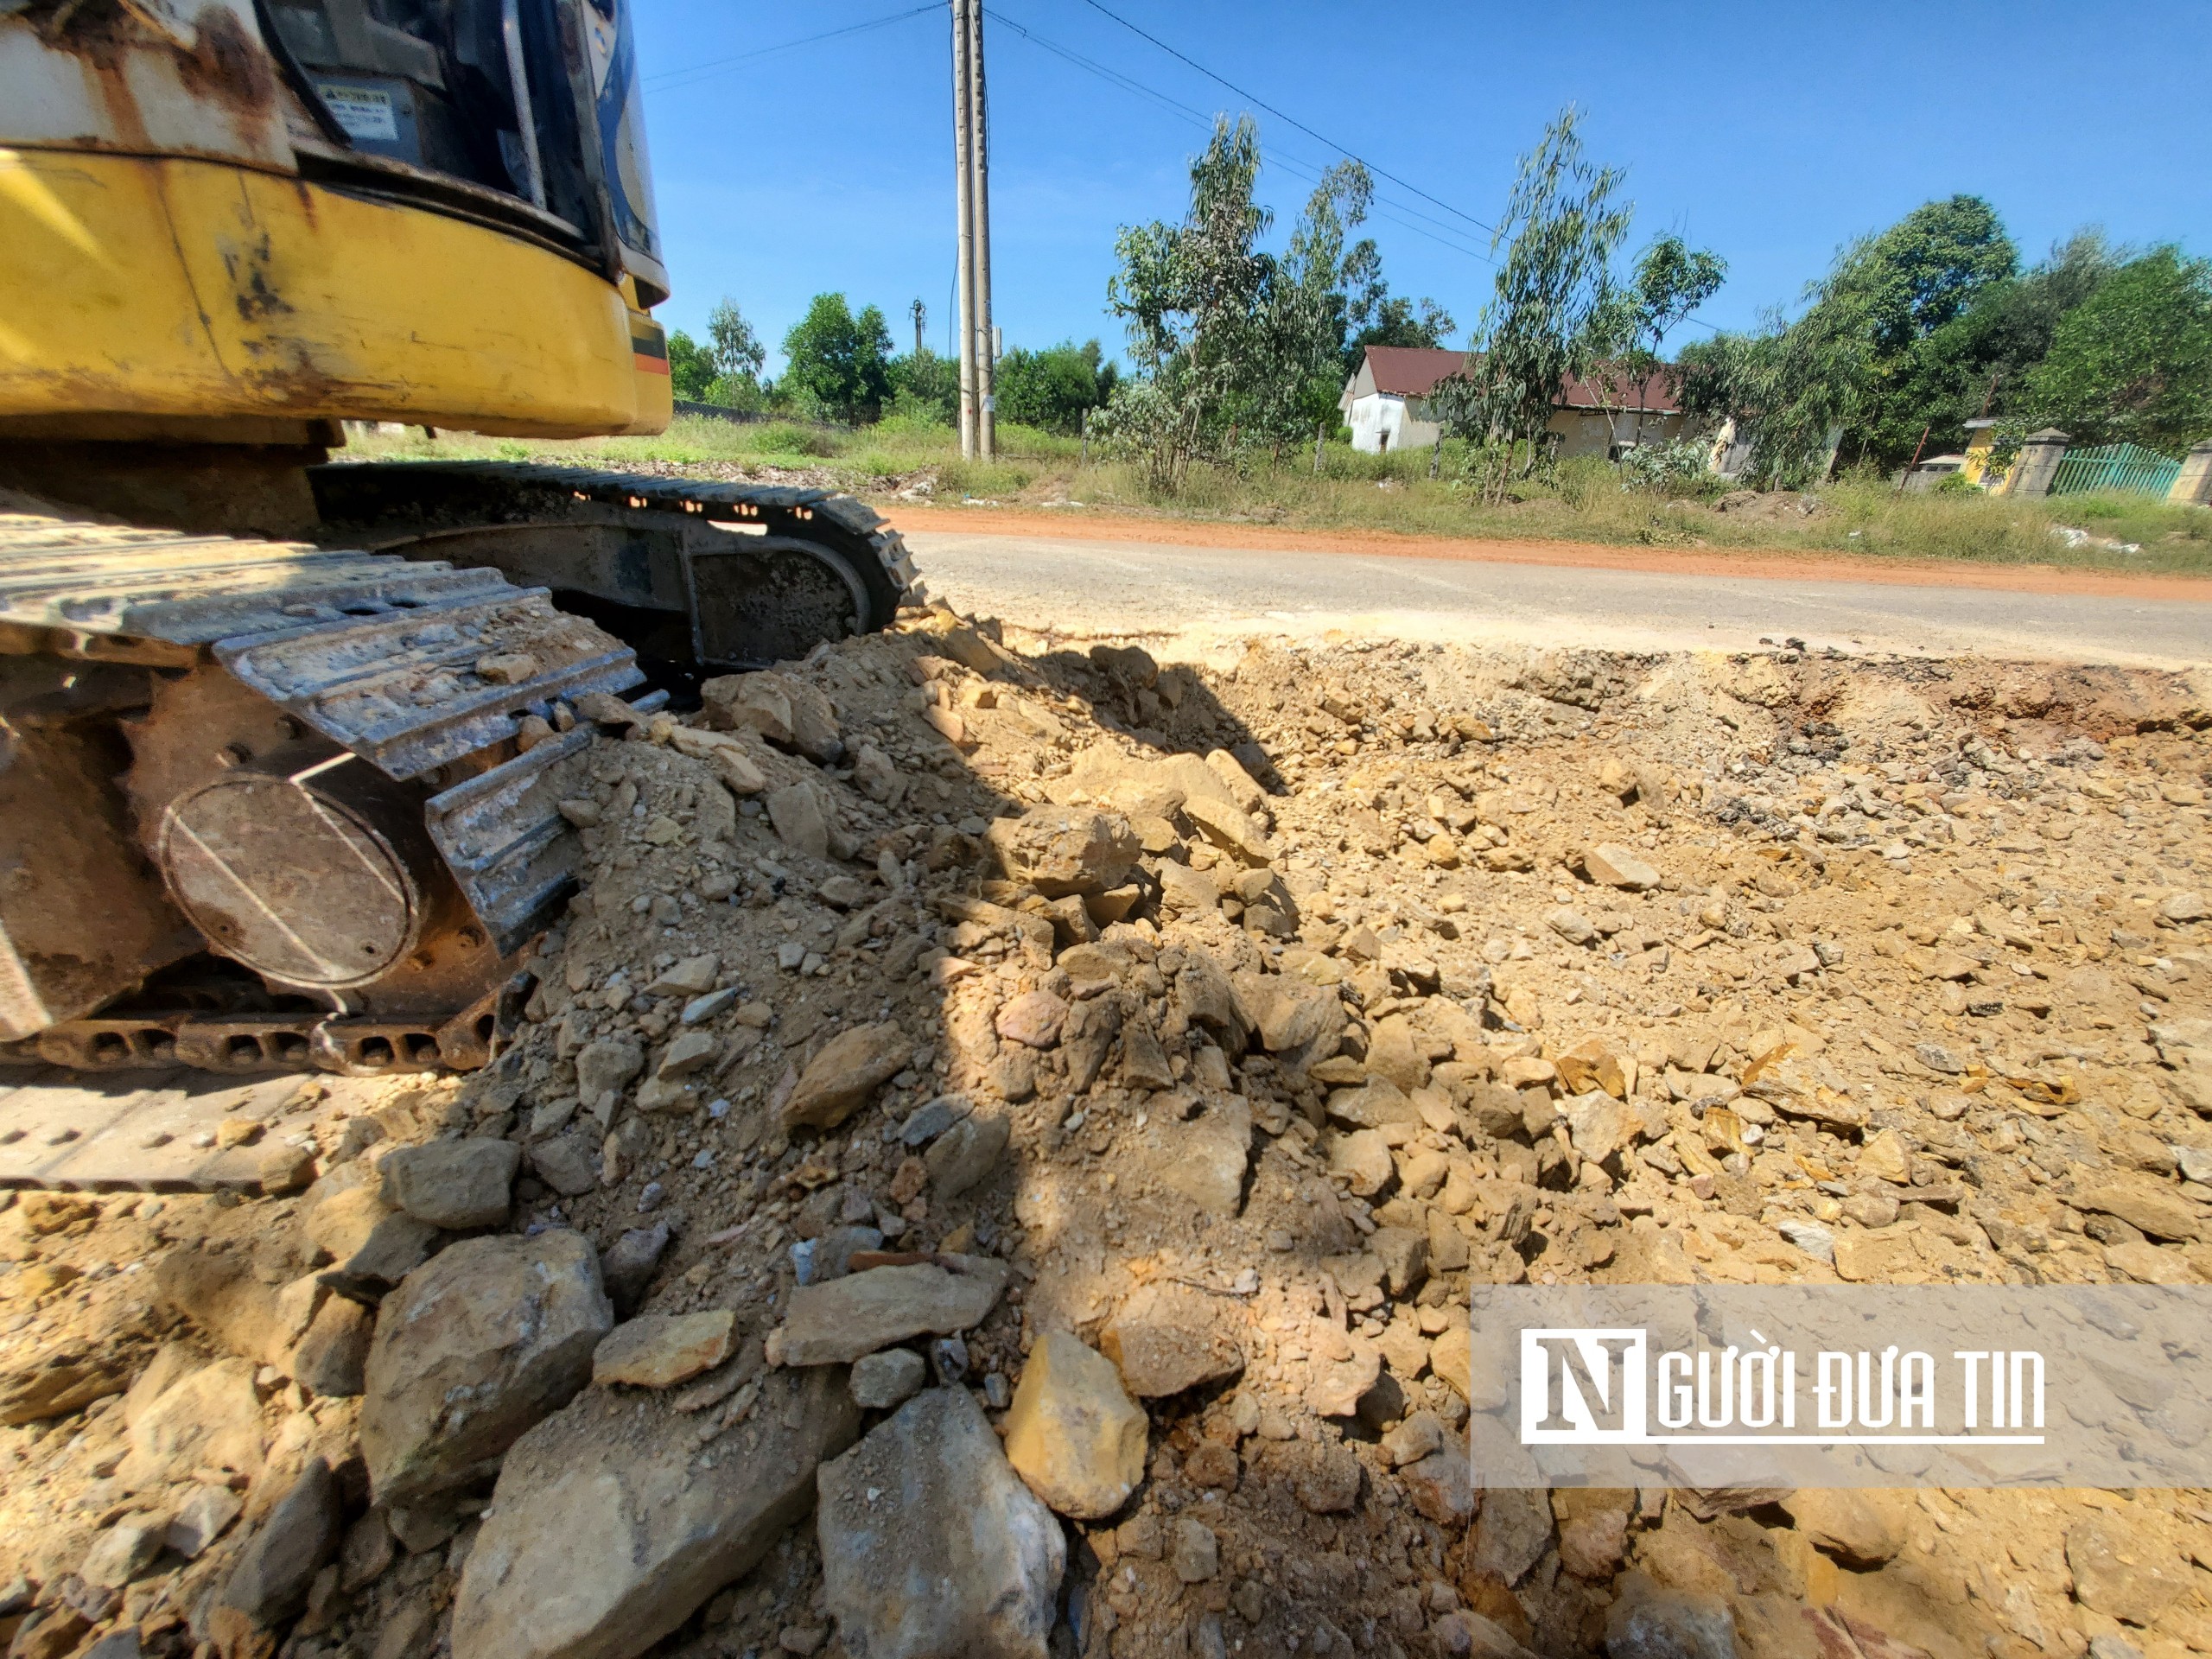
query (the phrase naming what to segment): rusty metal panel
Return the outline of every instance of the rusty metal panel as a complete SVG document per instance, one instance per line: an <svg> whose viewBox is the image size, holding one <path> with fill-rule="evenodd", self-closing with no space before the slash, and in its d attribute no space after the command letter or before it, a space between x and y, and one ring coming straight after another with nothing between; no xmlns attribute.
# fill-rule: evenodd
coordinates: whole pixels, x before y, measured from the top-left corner
<svg viewBox="0 0 2212 1659"><path fill-rule="evenodd" d="M232 160L290 172L295 166L284 111L288 103L247 0L133 0L130 6L90 3L70 8L56 29L51 6L0 18L0 145L54 145L141 155L156 153Z"/></svg>
<svg viewBox="0 0 2212 1659"><path fill-rule="evenodd" d="M411 779L516 735L521 713L547 715L553 702L593 691L618 692L644 683L631 651L588 621L558 613L543 590L506 589L493 599L461 601L218 642L213 654L241 682L397 779Z"/></svg>
<svg viewBox="0 0 2212 1659"><path fill-rule="evenodd" d="M501 956L509 954L550 923L552 911L575 888L583 856L579 841L558 811L554 772L560 763L583 753L591 744L591 728L583 726L430 798L424 813L429 832Z"/></svg>
<svg viewBox="0 0 2212 1659"><path fill-rule="evenodd" d="M237 636L417 607L458 597L517 592L496 569L455 570L448 563L289 543L102 525L39 515L0 515L0 621L52 630L137 637L196 646Z"/></svg>

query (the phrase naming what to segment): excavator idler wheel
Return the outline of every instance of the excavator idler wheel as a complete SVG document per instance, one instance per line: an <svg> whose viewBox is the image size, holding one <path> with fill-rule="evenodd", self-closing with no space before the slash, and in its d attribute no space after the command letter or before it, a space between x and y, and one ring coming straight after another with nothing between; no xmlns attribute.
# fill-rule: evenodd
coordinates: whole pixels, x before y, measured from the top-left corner
<svg viewBox="0 0 2212 1659"><path fill-rule="evenodd" d="M171 803L164 812L157 845L158 861L178 906L224 954L283 983L334 990L373 982L395 967L418 940L424 904L420 886L409 861L386 837L342 804L305 784L264 773L241 773L218 779Z"/></svg>

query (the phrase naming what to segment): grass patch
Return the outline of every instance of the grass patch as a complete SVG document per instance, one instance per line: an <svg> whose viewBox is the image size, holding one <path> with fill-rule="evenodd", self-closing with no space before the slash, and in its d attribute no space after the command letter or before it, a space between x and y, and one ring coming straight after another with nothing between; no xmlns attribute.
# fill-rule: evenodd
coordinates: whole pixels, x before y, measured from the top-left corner
<svg viewBox="0 0 2212 1659"><path fill-rule="evenodd" d="M1626 486L1611 465L1589 459L1563 464L1552 479L1516 486L1511 500L1490 505L1457 480L1464 451L1448 443L1435 479L1427 449L1370 455L1330 443L1316 472L1312 451L1192 469L1177 491L1162 493L1138 465L1098 459L1084 465L1080 441L1010 423L1000 428L997 460L963 462L952 429L899 419L854 432L780 421L744 424L681 416L658 436L536 441L355 428L350 452L368 458L488 458L618 467L643 461L706 468L719 465L804 471L864 494L923 474L938 502L989 501L1008 505L1068 504L1205 521L1460 537L1563 540L1613 546L1775 550L2212 575L2212 512L2133 496L2095 494L2029 502L1951 492L1902 494L1885 481L1843 478L1809 493L1718 505L1716 488L1680 498Z"/></svg>

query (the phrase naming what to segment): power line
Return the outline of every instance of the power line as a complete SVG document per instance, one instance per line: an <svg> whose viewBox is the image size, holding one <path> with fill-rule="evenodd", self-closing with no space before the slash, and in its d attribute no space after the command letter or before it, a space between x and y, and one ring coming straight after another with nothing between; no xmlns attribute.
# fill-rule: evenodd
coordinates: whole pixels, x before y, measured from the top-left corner
<svg viewBox="0 0 2212 1659"><path fill-rule="evenodd" d="M715 73L731 66L840 37L868 32L928 13L942 12L941 0L928 0L927 3L850 25L721 58L704 60L643 79L642 86L668 90L701 78L711 78Z"/></svg>
<svg viewBox="0 0 2212 1659"><path fill-rule="evenodd" d="M1502 233L1497 228L1365 159L1212 70L1108 8L1098 0L1084 0L1091 9L1205 76L1332 150L1360 164L1374 175L1389 181L1497 238ZM1039 45L1188 114L1196 114L1189 107L1071 53L1046 42L1006 20L1013 27ZM1497 263L1490 255L1466 249L1386 213L1379 215L1491 264ZM1717 334L1726 330L1693 314L1681 320Z"/></svg>
<svg viewBox="0 0 2212 1659"><path fill-rule="evenodd" d="M1032 44L1130 93L1147 99L1192 121L1201 129L1211 130L1214 118L1105 64L1040 35L1017 21L993 10L987 12L991 21L1010 29ZM1428 238L1452 251L1485 264L1496 263L1488 252L1452 239L1459 228L1443 224L1414 208L1385 200L1376 202L1372 210L1376 216ZM1321 173L1277 151L1274 164L1310 182L1320 182ZM1433 229L1399 216L1400 213L1412 214Z"/></svg>
<svg viewBox="0 0 2212 1659"><path fill-rule="evenodd" d="M1098 0L1084 0L1093 10L1200 73L1335 151L1365 166L1369 171L1392 182L1496 238L1499 233L1496 227L1436 197L1373 163L1235 84L1109 9Z"/></svg>

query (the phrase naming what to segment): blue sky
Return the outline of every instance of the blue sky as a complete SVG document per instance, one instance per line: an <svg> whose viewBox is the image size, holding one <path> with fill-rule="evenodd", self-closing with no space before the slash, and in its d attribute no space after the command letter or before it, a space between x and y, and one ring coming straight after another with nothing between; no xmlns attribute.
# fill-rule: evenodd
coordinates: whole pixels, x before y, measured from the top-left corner
<svg viewBox="0 0 2212 1659"><path fill-rule="evenodd" d="M1955 191L1987 196L2030 257L2076 226L2098 222L2120 241L2178 240L2202 255L2212 212L2202 90L2212 3L2018 3L2002 10L1920 4L1457 4L1349 5L1310 0L1103 0L1112 11L1460 213L1494 221L1522 152L1564 103L1582 108L1591 153L1624 169L1638 213L1630 245L1671 228L1725 256L1731 279L1700 315L1731 327L1795 296L1847 238ZM734 297L772 350L814 293L832 288L883 308L904 350L912 299L926 302L931 345L945 350L954 258L948 17L944 7L842 37L747 58L738 55L902 11L899 0L817 0L803 7L731 0L635 0L658 198L676 295L659 315L696 333L718 297ZM1103 301L1118 226L1181 213L1201 124L1182 111L1241 112L1248 103L1078 0L993 0L987 33L994 145L992 198L996 319L1011 345L1099 336L1110 352L1122 342ZM1384 181L1374 233L1394 292L1444 302L1465 330L1490 291L1487 237L1452 213ZM1280 240L1333 149L1256 108L1268 166L1261 184ZM1141 96L1022 36L1020 29L1151 90Z"/></svg>

